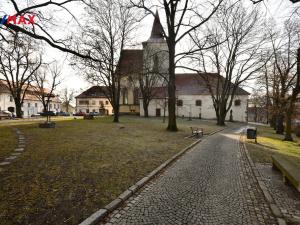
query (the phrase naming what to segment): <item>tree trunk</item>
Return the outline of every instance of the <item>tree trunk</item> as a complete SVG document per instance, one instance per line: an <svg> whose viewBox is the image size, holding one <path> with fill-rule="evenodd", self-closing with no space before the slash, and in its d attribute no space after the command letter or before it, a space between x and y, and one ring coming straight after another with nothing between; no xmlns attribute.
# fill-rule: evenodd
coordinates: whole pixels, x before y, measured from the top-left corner
<svg viewBox="0 0 300 225"><path fill-rule="evenodd" d="M276 122L276 134L284 134L284 126L283 124L284 120L284 116L281 114L280 113L277 117Z"/></svg>
<svg viewBox="0 0 300 225"><path fill-rule="evenodd" d="M292 113L293 109L292 111L293 106L292 105L294 104L290 103L291 104L289 108L290 109L286 111L286 127L285 136L284 140L287 141L293 141L292 134Z"/></svg>
<svg viewBox="0 0 300 225"><path fill-rule="evenodd" d="M217 115L217 125L221 126L225 126L226 113L226 109L225 108L221 106L220 108L219 106L219 111Z"/></svg>
<svg viewBox="0 0 300 225"><path fill-rule="evenodd" d="M118 105L114 107L113 106L114 113L114 117L113 122L118 123L119 121L119 105Z"/></svg>
<svg viewBox="0 0 300 225"><path fill-rule="evenodd" d="M144 117L147 118L149 117L148 109L149 105L149 102L148 104L145 100L143 103L144 115Z"/></svg>
<svg viewBox="0 0 300 225"><path fill-rule="evenodd" d="M169 49L169 77L168 92L169 98L168 105L168 109L169 117L167 130L172 131L176 131L178 130L176 120L176 95L175 76L175 38L169 37L170 38L169 42L172 42L168 45ZM172 41L171 40L174 39L174 42Z"/></svg>
<svg viewBox="0 0 300 225"><path fill-rule="evenodd" d="M22 106L21 102L19 98L15 98L14 101L15 101L16 113L16 117L18 118L22 118L23 117L22 110Z"/></svg>

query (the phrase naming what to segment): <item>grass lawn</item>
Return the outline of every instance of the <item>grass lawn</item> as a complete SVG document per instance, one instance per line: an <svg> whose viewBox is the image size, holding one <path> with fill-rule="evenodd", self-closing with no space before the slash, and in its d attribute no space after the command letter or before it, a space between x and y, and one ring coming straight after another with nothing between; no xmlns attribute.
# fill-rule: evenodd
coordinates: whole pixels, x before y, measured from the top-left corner
<svg viewBox="0 0 300 225"><path fill-rule="evenodd" d="M115 198L127 188L179 151L194 141L194 139L185 139L191 132L189 126L203 127L206 134L221 128L216 126L214 121L210 122L197 120L189 121L178 119L179 132L167 132L165 128L167 124L163 124L161 119L145 119L137 117L121 117L121 123L117 124L112 123L112 118L106 117L91 121L83 120L58 121L56 129L38 129L36 123L19 124L18 128L25 134L28 143L25 152L13 163L0 173L0 223L5 225L20 224L52 224L77 224L97 210L105 205ZM0 147L0 156L4 150Z"/></svg>
<svg viewBox="0 0 300 225"><path fill-rule="evenodd" d="M16 137L13 130L9 127L1 127L0 125L0 162L4 160L5 158L9 156L12 151L14 151L15 147L16 147L17 143Z"/></svg>
<svg viewBox="0 0 300 225"><path fill-rule="evenodd" d="M280 155L288 160L300 169L300 138L295 137L293 142L283 141L283 135L279 135L275 133L274 129L270 127L261 126L257 126L258 130L258 144L256 144L251 140L246 140L246 144L250 154L254 162L258 162L262 163L271 162L271 155L276 154Z"/></svg>

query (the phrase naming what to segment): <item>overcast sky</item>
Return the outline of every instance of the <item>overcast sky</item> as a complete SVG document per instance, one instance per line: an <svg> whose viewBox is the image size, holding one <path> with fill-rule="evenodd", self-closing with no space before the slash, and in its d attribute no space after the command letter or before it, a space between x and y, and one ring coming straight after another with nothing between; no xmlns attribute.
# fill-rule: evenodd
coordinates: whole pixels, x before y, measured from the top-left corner
<svg viewBox="0 0 300 225"><path fill-rule="evenodd" d="M44 58L49 61L56 60L63 65L63 81L59 88L59 89L63 89L65 87L73 88L79 92L87 88L92 85L85 81L84 76L77 71L73 70L66 59L66 54L61 53L60 51L52 48L46 45L44 52ZM260 4L265 13L264 15L271 18L275 19L279 23L291 16L291 13L296 6L299 6L299 4L293 4L288 0L268 0ZM139 26L134 37L133 43L138 44L148 39L152 28L153 17L149 16L142 21ZM10 7L10 1L6 0L0 0L0 17L4 14L14 14L13 8ZM61 21L59 26L55 34L59 36L64 36L66 30L70 31L72 28L63 26L64 22L65 21ZM51 14L56 15L58 22L62 19L67 21L68 19L64 12L55 11ZM80 14L83 10L78 8L78 6L72 5L70 6L71 11L76 14ZM161 20L164 21L163 17L163 13L161 11ZM25 0L18 0L21 2ZM249 88L248 91L252 91ZM247 1L249 0L242 0Z"/></svg>

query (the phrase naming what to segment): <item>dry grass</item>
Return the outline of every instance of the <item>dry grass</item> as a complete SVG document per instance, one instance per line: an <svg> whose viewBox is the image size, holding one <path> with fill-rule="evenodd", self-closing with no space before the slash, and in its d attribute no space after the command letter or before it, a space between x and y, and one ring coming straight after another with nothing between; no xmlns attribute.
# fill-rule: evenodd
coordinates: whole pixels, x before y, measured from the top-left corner
<svg viewBox="0 0 300 225"><path fill-rule="evenodd" d="M15 148L17 144L16 137L13 131L10 127L1 127L0 125L0 162L10 155L10 154Z"/></svg>
<svg viewBox="0 0 300 225"><path fill-rule="evenodd" d="M253 141L246 140L248 141L246 143L249 150L251 156L254 162L259 162L263 163L267 162L271 162L271 155L278 154L287 159L296 166L300 167L300 147L298 143L300 142L300 138L295 137L295 142L283 141L283 135L276 134L273 128L261 126L258 126L258 144L253 143Z"/></svg>
<svg viewBox="0 0 300 225"><path fill-rule="evenodd" d="M183 138L190 134L189 126L196 126L203 127L206 133L219 129L213 122L178 120L180 131L175 133L165 131L166 124L157 119L151 119L147 120L135 117L122 117L120 125L111 123L111 118L103 118L92 121L80 120L65 121L57 122L57 129L38 129L36 123L18 125L18 128L23 131L28 141L27 149L13 164L9 165L5 171L0 174L0 222L6 225L19 224L77 224L98 209L102 207L118 196L119 194L173 155L195 140Z"/></svg>

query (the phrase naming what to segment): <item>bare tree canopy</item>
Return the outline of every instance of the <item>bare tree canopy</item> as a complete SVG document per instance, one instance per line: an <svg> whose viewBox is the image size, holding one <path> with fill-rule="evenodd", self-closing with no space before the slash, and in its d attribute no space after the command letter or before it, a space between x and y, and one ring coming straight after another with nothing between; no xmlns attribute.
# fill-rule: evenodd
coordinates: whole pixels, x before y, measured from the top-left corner
<svg viewBox="0 0 300 225"><path fill-rule="evenodd" d="M14 35L9 35L5 41L0 42L0 75L4 78L6 82L10 92L14 100L16 108L16 113L17 117L22 117L22 105L27 90L30 86L30 82L32 81L33 77L36 73L42 64L42 59L38 53L36 46L32 39L29 38L22 34L16 34Z"/></svg>
<svg viewBox="0 0 300 225"><path fill-rule="evenodd" d="M54 92L57 88L57 87L61 82L60 75L61 77L61 70L56 62L53 62L52 64L44 66L44 68L37 71L34 75L33 80L33 84L34 94L39 100L42 103L44 112L48 111L51 99L55 98L55 96Z"/></svg>
<svg viewBox="0 0 300 225"><path fill-rule="evenodd" d="M125 1L103 0L104 1L90 2L90 7L88 7L86 13L92 17L92 20L87 21L86 26L78 43L82 51L90 54L94 60L87 60L80 57L74 58L78 63L78 66L84 71L88 80L92 83L106 87L104 93L109 100L114 110L114 122L119 122L119 105L121 85L121 80L120 67L117 65L122 58L122 51L130 39L130 34L134 28L134 26L136 19L133 13L133 10L124 4Z"/></svg>
<svg viewBox="0 0 300 225"><path fill-rule="evenodd" d="M39 1L39 3L33 0L25 1L20 1L10 0L4 4L8 4L8 8L12 8L16 11L14 16L18 17L27 15L31 15L36 19L35 23L30 24L25 27L21 24L8 23L4 23L0 28L1 33L4 32L11 31L24 34L30 37L44 42L48 44L52 47L57 49L63 52L70 53L79 57L87 59L91 59L96 60L88 53L83 53L73 45L72 41L72 37L64 37L64 39L59 38L55 38L55 29L60 26L53 23L55 16L51 11L55 13L62 11L74 20L80 26L78 19L68 8L71 3L78 3L83 8L87 3L83 0L55 0ZM5 40L5 36L1 34L0 37ZM25 18L28 23L28 20L25 16ZM65 20L64 23L68 23Z"/></svg>
<svg viewBox="0 0 300 225"><path fill-rule="evenodd" d="M190 68L198 73L204 81L211 95L216 114L218 125L225 125L225 119L228 112L231 108L234 98L239 87L246 81L252 78L259 73L264 64L263 55L263 46L266 40L265 36L263 35L262 24L259 11L255 8L251 9L247 8L240 2L233 4L228 3L228 5L224 6L218 11L216 16L208 26L206 33L196 31L191 35L194 45L200 50L195 52L190 56L192 64L194 68ZM209 72L214 72L218 76L212 76ZM206 45L210 46L206 50Z"/></svg>

